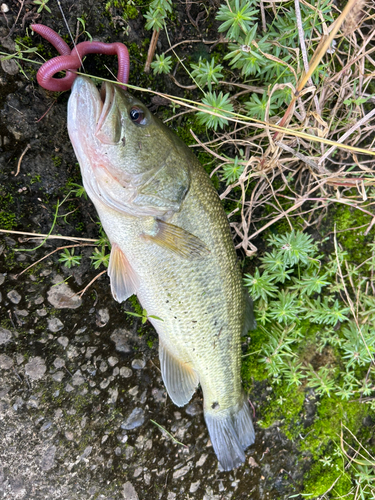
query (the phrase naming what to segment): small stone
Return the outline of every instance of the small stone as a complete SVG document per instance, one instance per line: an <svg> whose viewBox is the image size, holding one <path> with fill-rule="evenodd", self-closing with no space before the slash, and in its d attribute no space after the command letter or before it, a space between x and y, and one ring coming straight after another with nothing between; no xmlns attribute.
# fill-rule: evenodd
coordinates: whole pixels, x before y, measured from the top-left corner
<svg viewBox="0 0 375 500"><path fill-rule="evenodd" d="M42 296L38 296L35 300L34 298L34 303L35 305L39 305L43 303L44 301L44 297Z"/></svg>
<svg viewBox="0 0 375 500"><path fill-rule="evenodd" d="M132 376L132 372L133 373L131 369L127 367L121 367L120 372L120 376L125 377L123 378L128 378Z"/></svg>
<svg viewBox="0 0 375 500"><path fill-rule="evenodd" d="M198 482L191 483L189 491L191 493L195 493L199 488L200 484L200 480L196 481Z"/></svg>
<svg viewBox="0 0 375 500"><path fill-rule="evenodd" d="M250 467L255 468L259 467L259 465L251 455L248 460L248 462L250 466Z"/></svg>
<svg viewBox="0 0 375 500"><path fill-rule="evenodd" d="M65 387L65 391L69 393L70 392L74 391L74 389L68 382Z"/></svg>
<svg viewBox="0 0 375 500"><path fill-rule="evenodd" d="M128 343L129 337L131 334L125 330L123 329L118 329L110 336L111 340L115 343L115 347L116 351L126 353L130 353L132 350Z"/></svg>
<svg viewBox="0 0 375 500"><path fill-rule="evenodd" d="M165 402L167 397L166 392L166 391L160 389L154 388L153 388L151 393L155 401L156 402L160 403L164 403Z"/></svg>
<svg viewBox="0 0 375 500"><path fill-rule="evenodd" d="M118 389L116 386L115 388L111 388L109 389L109 393L110 397L107 402L109 404L115 404L118 398Z"/></svg>
<svg viewBox="0 0 375 500"><path fill-rule="evenodd" d="M100 388L103 389L107 388L108 387L110 383L110 379L108 378L106 379L104 379L100 384Z"/></svg>
<svg viewBox="0 0 375 500"><path fill-rule="evenodd" d="M32 408L36 408L35 409L39 408L39 401L35 396L31 396L27 402L27 405Z"/></svg>
<svg viewBox="0 0 375 500"><path fill-rule="evenodd" d="M8 342L9 342L12 337L12 333L8 330L0 327L0 346L1 344L5 344Z"/></svg>
<svg viewBox="0 0 375 500"><path fill-rule="evenodd" d="M107 308L103 309L99 309L99 310L97 313L96 325L100 328L104 327L108 322L110 318L109 313Z"/></svg>
<svg viewBox="0 0 375 500"><path fill-rule="evenodd" d="M144 368L146 364L145 360L141 359L134 359L131 364L134 369L142 369Z"/></svg>
<svg viewBox="0 0 375 500"><path fill-rule="evenodd" d="M12 290L8 292L7 295L8 298L12 303L17 304L20 302L22 297L21 296L16 290Z"/></svg>
<svg viewBox="0 0 375 500"><path fill-rule="evenodd" d="M109 365L112 367L114 367L119 361L117 357L111 356L108 360Z"/></svg>
<svg viewBox="0 0 375 500"><path fill-rule="evenodd" d="M90 359L94 353L97 349L97 347L89 346L91 347L87 347L86 350L85 357L86 359Z"/></svg>
<svg viewBox="0 0 375 500"><path fill-rule="evenodd" d="M69 339L67 337L63 336L62 336L57 339L57 341L65 348L66 348L69 342Z"/></svg>
<svg viewBox="0 0 375 500"><path fill-rule="evenodd" d="M175 500L177 496L177 494L173 492L169 492L167 498L167 500Z"/></svg>
<svg viewBox="0 0 375 500"><path fill-rule="evenodd" d="M15 308L15 311L16 315L23 317L27 317L29 314L28 310Z"/></svg>
<svg viewBox="0 0 375 500"><path fill-rule="evenodd" d="M63 379L65 375L66 374L62 371L58 371L52 375L52 379L57 382L61 382Z"/></svg>
<svg viewBox="0 0 375 500"><path fill-rule="evenodd" d="M59 309L75 309L81 306L82 301L80 297L74 293L74 292L65 282L61 283L58 282L63 280L61 276L56 276L55 280L58 284L54 285L47 293L47 297L49 302L55 307Z"/></svg>
<svg viewBox="0 0 375 500"><path fill-rule="evenodd" d="M37 309L36 312L38 315L38 316L43 317L47 315L47 310L43 308L41 309Z"/></svg>
<svg viewBox="0 0 375 500"><path fill-rule="evenodd" d="M70 441L72 441L74 438L74 433L70 431L66 431L65 434L66 439Z"/></svg>
<svg viewBox="0 0 375 500"><path fill-rule="evenodd" d="M207 454L203 454L197 462L196 465L198 467L202 467L206 460L208 456Z"/></svg>
<svg viewBox="0 0 375 500"><path fill-rule="evenodd" d="M133 477L135 477L135 478L140 476L142 474L143 470L143 468L141 467L137 467L134 472Z"/></svg>
<svg viewBox="0 0 375 500"><path fill-rule="evenodd" d="M140 408L135 408L121 426L122 429L127 430L131 430L140 426L144 423L145 418L144 415L144 411Z"/></svg>
<svg viewBox="0 0 375 500"><path fill-rule="evenodd" d="M128 391L131 396L136 396L139 391L139 387L137 386L135 386Z"/></svg>
<svg viewBox="0 0 375 500"><path fill-rule="evenodd" d="M53 317L47 320L48 324L48 328L51 332L55 333L59 331L64 328L64 325L60 319L55 317Z"/></svg>
<svg viewBox="0 0 375 500"><path fill-rule="evenodd" d="M85 380L80 370L77 370L74 374L73 376L72 383L74 386L78 386L84 384L85 382Z"/></svg>
<svg viewBox="0 0 375 500"><path fill-rule="evenodd" d="M136 492L132 484L128 481L123 485L123 489L122 493L124 498L127 500L139 500L138 494Z"/></svg>
<svg viewBox="0 0 375 500"><path fill-rule="evenodd" d="M8 356L4 354L3 354L1 355L0 356L0 368L6 370L10 369L13 365L13 359Z"/></svg>
<svg viewBox="0 0 375 500"><path fill-rule="evenodd" d="M53 363L56 368L59 369L65 366L65 360L59 357L55 358L55 359Z"/></svg>
<svg viewBox="0 0 375 500"><path fill-rule="evenodd" d="M5 13L9 12L9 8L7 4L3 3L2 3L0 8L1 12L5 14Z"/></svg>
<svg viewBox="0 0 375 500"><path fill-rule="evenodd" d="M184 476L187 472L188 473L190 469L190 465L189 464L177 470L173 473L173 479L177 479Z"/></svg>
<svg viewBox="0 0 375 500"><path fill-rule="evenodd" d="M120 371L121 370L117 367L115 367L112 374L114 378L115 377L118 375L119 375Z"/></svg>
<svg viewBox="0 0 375 500"><path fill-rule="evenodd" d="M45 471L50 470L55 466L56 445L55 447L53 445L48 448L44 454L40 463L40 468Z"/></svg>
<svg viewBox="0 0 375 500"><path fill-rule="evenodd" d="M32 380L36 380L41 379L46 371L46 366L44 361L41 357L37 356L32 358L31 358L29 362L25 365L25 372Z"/></svg>
<svg viewBox="0 0 375 500"><path fill-rule="evenodd" d="M104 361L103 360L100 364L99 369L103 374L108 368L108 364Z"/></svg>
<svg viewBox="0 0 375 500"><path fill-rule="evenodd" d="M191 416L195 416L201 413L202 413L202 409L201 405L200 405L195 402L191 403L186 407L186 413Z"/></svg>

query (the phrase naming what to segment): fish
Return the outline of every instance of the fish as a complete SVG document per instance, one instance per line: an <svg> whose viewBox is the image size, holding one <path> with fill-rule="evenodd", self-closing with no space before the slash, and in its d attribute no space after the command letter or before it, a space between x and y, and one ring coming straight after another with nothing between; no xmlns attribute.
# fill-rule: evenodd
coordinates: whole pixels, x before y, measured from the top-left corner
<svg viewBox="0 0 375 500"><path fill-rule="evenodd" d="M171 400L180 408L188 403L200 384L203 394L204 416L213 448L223 469L228 472L245 462L245 450L254 443L255 437L249 404L241 383L241 335L256 327L251 298L244 288L228 221L217 192L205 170L196 157L177 135L148 110L144 104L114 83L104 82L99 91L90 78L79 75L73 84L68 103L68 131L81 170L84 188L95 206L104 230L111 244L108 272L112 294L115 300L121 303L135 293L159 336L159 355L162 378Z"/></svg>

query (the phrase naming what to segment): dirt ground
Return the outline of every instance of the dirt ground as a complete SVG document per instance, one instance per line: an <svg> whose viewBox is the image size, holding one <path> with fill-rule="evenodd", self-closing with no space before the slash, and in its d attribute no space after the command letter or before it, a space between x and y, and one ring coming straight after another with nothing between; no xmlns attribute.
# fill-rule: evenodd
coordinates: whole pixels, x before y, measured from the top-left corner
<svg viewBox="0 0 375 500"><path fill-rule="evenodd" d="M9 233L0 234L0 498L19 499L195 499L285 499L294 494L297 499L303 473L309 463L280 432L277 426L264 430L256 426L256 443L248 450L246 464L232 472L220 471L204 422L200 390L187 407L178 408L167 398L159 370L157 334L146 324L125 314L130 304L118 305L112 298L106 273L97 279L81 298L74 294L85 288L99 273L90 264L92 245L80 248L81 266L68 269L58 261L61 251L52 253L56 248L75 243L57 239L48 241L39 249L40 240ZM66 111L69 92L59 95L48 92L37 85L34 65L24 62L4 61L0 73L0 229L46 234L50 232L57 202L61 203L73 183L80 183L79 169L66 131ZM85 17L87 31L96 39L104 41L123 41L139 49L139 57L132 56L131 83L182 96L184 91L167 77L156 78L142 73L150 33L144 29L142 13L125 23L118 19L120 9L104 14L105 3L95 0L61 1L68 26L76 34L77 18ZM66 36L67 30L57 2L50 2L51 14L44 10L38 15L32 2L7 0L8 11L0 16L0 35L1 51L14 52L16 39L37 45L43 44L45 58L56 55L54 49L31 32L29 24L40 21ZM71 194L60 210L52 233L94 239L99 237L96 213L90 201ZM208 18L200 5L182 2L175 10L175 19L169 33L172 44L188 39L214 39L217 35L212 13ZM264 383L250 396L258 419L257 407L271 389ZM88 72L103 70L93 56L85 67ZM158 48L160 52L168 47L165 35L161 35ZM137 95L152 107L151 95ZM163 427L183 445L177 443L154 422ZM115 65L109 57L106 64ZM32 268L20 275L32 263Z"/></svg>

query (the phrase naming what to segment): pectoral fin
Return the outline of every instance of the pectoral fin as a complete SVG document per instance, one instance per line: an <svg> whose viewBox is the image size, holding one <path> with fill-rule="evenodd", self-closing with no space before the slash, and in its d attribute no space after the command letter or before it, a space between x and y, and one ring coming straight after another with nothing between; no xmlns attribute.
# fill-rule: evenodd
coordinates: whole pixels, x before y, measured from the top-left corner
<svg viewBox="0 0 375 500"><path fill-rule="evenodd" d="M211 252L207 247L204 242L197 237L180 227L170 224L160 220L155 220L155 226L152 232L144 233L143 238L160 246L178 255L183 258L188 259L200 258L207 255Z"/></svg>
<svg viewBox="0 0 375 500"><path fill-rule="evenodd" d="M244 325L242 333L243 337L244 336L248 334L249 330L254 330L257 328L257 324L254 315L253 306L253 302L251 297L247 291L248 290L244 290L245 300L245 312Z"/></svg>
<svg viewBox="0 0 375 500"><path fill-rule="evenodd" d="M188 365L180 362L172 356L160 340L159 347L159 354L162 376L165 385L168 393L173 402L178 406L183 406L189 402L197 387L199 380L197 373Z"/></svg>
<svg viewBox="0 0 375 500"><path fill-rule="evenodd" d="M113 244L111 251L108 270L108 276L110 277L111 289L114 299L120 302L124 301L132 295L136 293L138 288L138 277L130 265L125 255L117 244Z"/></svg>

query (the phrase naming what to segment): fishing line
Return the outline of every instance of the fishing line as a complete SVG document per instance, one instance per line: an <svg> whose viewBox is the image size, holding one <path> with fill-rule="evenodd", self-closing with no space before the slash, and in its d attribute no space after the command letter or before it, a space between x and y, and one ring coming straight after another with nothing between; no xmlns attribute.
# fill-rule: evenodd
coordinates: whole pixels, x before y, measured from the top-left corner
<svg viewBox="0 0 375 500"><path fill-rule="evenodd" d="M57 3L63 18L65 24L69 34L74 47L76 47L76 44L74 39L73 38L72 33L67 22L67 20L65 16L61 5L60 0L56 0ZM84 67L83 62L81 58L79 53L77 51L77 54L84 72L86 73L86 71Z"/></svg>

